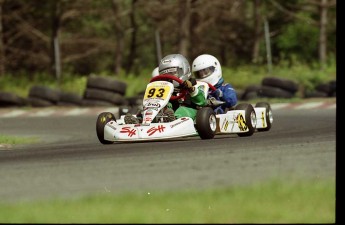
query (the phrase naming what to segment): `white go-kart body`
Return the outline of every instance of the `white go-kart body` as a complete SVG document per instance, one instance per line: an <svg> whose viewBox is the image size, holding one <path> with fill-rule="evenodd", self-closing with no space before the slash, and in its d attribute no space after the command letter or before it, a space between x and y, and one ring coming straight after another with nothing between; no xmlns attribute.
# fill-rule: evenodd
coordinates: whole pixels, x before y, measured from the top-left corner
<svg viewBox="0 0 345 225"><path fill-rule="evenodd" d="M269 103L257 103L255 108L251 104L243 103L237 105L235 109L226 111L224 114L216 114L211 107L203 107L198 109L195 121L189 117L182 117L170 122L164 122L163 118L160 118L160 113L173 97L182 98L186 92L181 93L181 96L173 96L174 86L171 80L174 80L181 84L181 80L173 76L167 75L160 75L153 78L147 85L143 99L142 109L142 121L137 124L125 124L124 115L117 119L111 112L103 112L97 117L96 130L99 141L103 144L110 144L115 142L128 141L143 141L160 140L184 137L193 136L200 136L201 139L211 139L217 134L238 134L238 136L251 136L256 131L266 131L270 129L273 121L272 112ZM209 93L211 85L203 82L197 82L197 86L202 86L205 93Z"/></svg>

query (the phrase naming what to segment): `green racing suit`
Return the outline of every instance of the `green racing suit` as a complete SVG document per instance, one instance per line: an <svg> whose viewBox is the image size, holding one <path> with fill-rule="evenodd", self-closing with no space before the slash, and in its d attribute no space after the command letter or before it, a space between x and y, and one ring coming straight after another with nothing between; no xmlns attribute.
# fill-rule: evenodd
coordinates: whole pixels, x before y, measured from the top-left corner
<svg viewBox="0 0 345 225"><path fill-rule="evenodd" d="M207 102L203 88L199 86L199 87L194 90L193 92L189 93L185 96L185 98L179 105L174 114L176 118L177 119L183 117L189 117L193 119L194 120L196 119L197 109L199 107L206 106ZM172 108L172 104L170 102L168 108Z"/></svg>

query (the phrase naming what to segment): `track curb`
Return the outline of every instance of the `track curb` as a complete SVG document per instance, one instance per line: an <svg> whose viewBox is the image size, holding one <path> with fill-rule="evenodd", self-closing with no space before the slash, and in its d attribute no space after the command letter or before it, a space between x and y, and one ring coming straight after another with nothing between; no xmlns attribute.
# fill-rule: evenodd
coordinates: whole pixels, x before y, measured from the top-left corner
<svg viewBox="0 0 345 225"><path fill-rule="evenodd" d="M41 108L28 108L24 109L18 108L0 108L0 118L30 117L50 117L73 116L97 116L102 112L111 112L115 114L113 115L118 115L119 111L119 107L58 107L45 107ZM316 109L336 109L336 102L305 102L303 103L272 103L271 106L272 110L287 110Z"/></svg>

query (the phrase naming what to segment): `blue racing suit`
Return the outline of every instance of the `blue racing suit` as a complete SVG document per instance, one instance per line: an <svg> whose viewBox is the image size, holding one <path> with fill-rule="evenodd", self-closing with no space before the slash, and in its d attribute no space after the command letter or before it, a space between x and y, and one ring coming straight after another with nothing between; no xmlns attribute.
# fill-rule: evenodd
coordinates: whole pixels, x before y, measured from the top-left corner
<svg viewBox="0 0 345 225"><path fill-rule="evenodd" d="M235 89L228 83L224 83L224 80L222 79L215 85L213 86L218 90L213 91L209 94L208 98L213 97L217 99L218 100L223 101L226 103L222 105L215 108L214 109L214 110L217 114L224 113L226 108L230 108L236 105L237 103L237 95Z"/></svg>

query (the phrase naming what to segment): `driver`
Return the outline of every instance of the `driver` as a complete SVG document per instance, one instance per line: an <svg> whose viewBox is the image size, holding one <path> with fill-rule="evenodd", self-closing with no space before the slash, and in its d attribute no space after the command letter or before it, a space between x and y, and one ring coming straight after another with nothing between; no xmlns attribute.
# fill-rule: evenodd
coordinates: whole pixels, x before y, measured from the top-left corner
<svg viewBox="0 0 345 225"><path fill-rule="evenodd" d="M205 106L207 103L206 99L205 94L202 87L197 88L193 85L196 85L196 80L192 76L189 62L183 55L179 54L171 54L166 56L160 61L159 68L159 74L170 74L176 76L184 82L180 86L176 81L172 81L177 92L179 88L184 88L188 90L188 94L186 94L183 100L178 102L174 101L170 102L170 107L176 110L174 114L176 118L185 117L189 117L194 120L196 118L197 108L199 106Z"/></svg>
<svg viewBox="0 0 345 225"><path fill-rule="evenodd" d="M197 88L194 86L196 82L195 78L192 78L191 72L190 65L188 61L183 55L179 54L171 54L164 57L160 62L158 68L160 74L168 74L173 75L184 81L180 86L176 81L172 81L174 85L175 89L175 95L181 87L189 91L188 92L182 101L174 101L170 102L164 110L165 118L164 122L170 122L178 118L183 117L189 117L194 120L196 118L197 110L196 108L199 106L203 106L207 105L207 101L202 87ZM140 120L129 113L127 113L124 119L126 124L130 123L133 124L139 123Z"/></svg>
<svg viewBox="0 0 345 225"><path fill-rule="evenodd" d="M209 83L213 85L217 89L208 96L212 105L212 97L218 100L225 102L225 104L218 106L214 110L217 114L224 113L226 109L232 109L237 103L237 95L235 89L228 83L224 83L224 79L222 77L222 71L221 66L217 58L211 55L207 54L202 54L195 58L192 64L192 71L197 81L201 81Z"/></svg>

